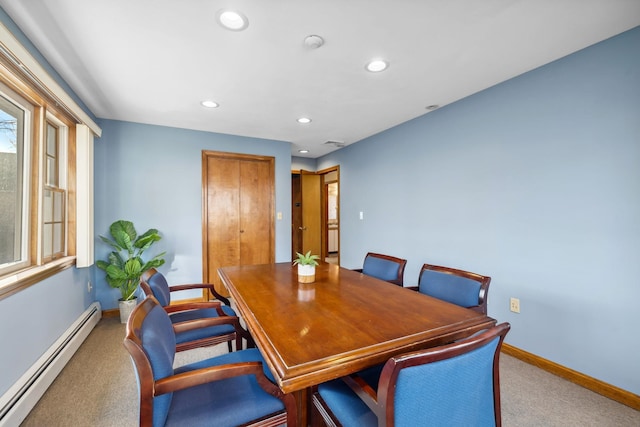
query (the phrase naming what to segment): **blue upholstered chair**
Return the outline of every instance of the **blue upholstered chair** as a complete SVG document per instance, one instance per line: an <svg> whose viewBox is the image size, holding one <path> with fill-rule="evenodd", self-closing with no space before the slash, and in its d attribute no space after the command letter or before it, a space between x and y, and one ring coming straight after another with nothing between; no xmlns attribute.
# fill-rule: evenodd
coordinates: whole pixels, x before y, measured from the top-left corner
<svg viewBox="0 0 640 427"><path fill-rule="evenodd" d="M128 320L124 345L132 359L137 377L140 402L140 426L214 426L218 427L248 425L257 419L271 426L286 424L294 426L297 412L295 400L292 395L284 394L273 382L273 378L259 351L255 348L237 351L173 369L176 350L175 330L185 331L199 328L216 319L208 319L172 324L167 313L154 297L148 297L134 309Z"/></svg>
<svg viewBox="0 0 640 427"><path fill-rule="evenodd" d="M330 426L359 427L379 426L394 427L435 426L501 426L499 367L499 355L503 340L510 327L507 322L465 339L451 344L392 357L382 368L365 370L358 374L320 384L312 397L313 407L313 426L326 425Z"/></svg>
<svg viewBox="0 0 640 427"><path fill-rule="evenodd" d="M486 314L487 308L488 291L491 279L491 277L453 268L447 267L424 264L421 269L419 277L419 282L417 287L414 286L409 288L445 301Z"/></svg>
<svg viewBox="0 0 640 427"><path fill-rule="evenodd" d="M211 284L188 284L169 286L165 276L154 268L152 268L141 275L140 286L146 296L153 296L169 315L172 323L177 323L192 320L207 318L220 318L220 323L207 328L178 333L176 336L178 351L214 345L226 342L230 351L232 351L232 341L236 341L236 349L242 349L242 338L246 339L248 347L253 347L254 343L249 333L241 325L235 312L231 307L228 299L218 294ZM219 301L194 302L182 303L171 305L171 292L190 289L210 289L217 297Z"/></svg>
<svg viewBox="0 0 640 427"><path fill-rule="evenodd" d="M407 260L387 255L369 252L365 257L362 269L357 269L355 270L367 275L401 286L403 286L403 276Z"/></svg>

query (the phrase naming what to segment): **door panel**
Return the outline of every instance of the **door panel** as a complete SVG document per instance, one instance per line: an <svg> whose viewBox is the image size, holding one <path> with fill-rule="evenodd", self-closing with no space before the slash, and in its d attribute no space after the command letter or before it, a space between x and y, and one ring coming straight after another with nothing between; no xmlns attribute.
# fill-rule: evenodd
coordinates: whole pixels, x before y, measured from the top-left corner
<svg viewBox="0 0 640 427"><path fill-rule="evenodd" d="M240 215L241 219L240 230L240 265L249 265L270 263L272 258L270 248L270 243L273 239L271 227L265 226L269 224L273 217L272 209L264 208L271 206L270 179L270 166L264 162L254 161L245 161L240 164L240 186L242 190L240 196Z"/></svg>
<svg viewBox="0 0 640 427"><path fill-rule="evenodd" d="M321 255L322 251L321 240L321 221L322 217L321 212L321 176L310 172L301 171L301 188L302 192L301 196L302 202L302 239L303 243L302 248L303 252L311 251L314 254Z"/></svg>
<svg viewBox="0 0 640 427"><path fill-rule="evenodd" d="M240 257L240 244L238 237L240 227L239 196L240 189L238 185L239 163L236 159L224 159L213 157L207 160L207 184L206 189L208 209L206 219L207 223L206 232L208 269L209 273L205 279L206 283L213 283L219 292L223 289L216 271L221 266L235 265Z"/></svg>

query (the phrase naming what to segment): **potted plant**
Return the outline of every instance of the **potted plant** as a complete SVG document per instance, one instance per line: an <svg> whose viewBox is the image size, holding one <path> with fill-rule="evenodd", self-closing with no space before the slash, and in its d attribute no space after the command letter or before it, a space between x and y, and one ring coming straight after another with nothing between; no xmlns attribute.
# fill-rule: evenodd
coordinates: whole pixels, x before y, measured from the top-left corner
<svg viewBox="0 0 640 427"><path fill-rule="evenodd" d="M145 263L140 256L155 242L161 239L157 229L149 229L143 234L138 236L132 221L118 220L111 224L110 231L112 239L100 235L101 240L109 245L114 249L108 256L108 261L101 260L96 262L97 267L106 272L106 281L111 287L119 289L122 295L119 301L120 317L121 323L126 323L130 313L137 303L137 297L136 293L142 273L149 269L163 265L165 261L163 258L165 251Z"/></svg>
<svg viewBox="0 0 640 427"><path fill-rule="evenodd" d="M311 255L311 251L309 251L305 254L297 253L297 258L293 262L294 265L298 265L298 281L301 283L313 283L315 280L315 268L318 264L317 259L321 258L317 255Z"/></svg>

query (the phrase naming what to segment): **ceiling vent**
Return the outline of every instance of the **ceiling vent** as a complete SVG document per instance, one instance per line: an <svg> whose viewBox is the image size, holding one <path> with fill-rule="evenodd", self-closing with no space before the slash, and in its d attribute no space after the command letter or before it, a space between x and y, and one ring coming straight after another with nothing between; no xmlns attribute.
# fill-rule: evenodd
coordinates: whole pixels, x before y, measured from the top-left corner
<svg viewBox="0 0 640 427"><path fill-rule="evenodd" d="M345 143L340 141L327 141L323 144L328 145L332 145L339 148L345 146Z"/></svg>

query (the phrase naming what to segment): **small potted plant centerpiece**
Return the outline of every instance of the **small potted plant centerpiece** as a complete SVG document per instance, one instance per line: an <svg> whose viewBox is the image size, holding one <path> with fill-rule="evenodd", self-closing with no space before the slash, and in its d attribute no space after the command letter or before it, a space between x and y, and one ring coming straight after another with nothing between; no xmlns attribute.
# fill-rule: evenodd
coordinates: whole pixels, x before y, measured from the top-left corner
<svg viewBox="0 0 640 427"><path fill-rule="evenodd" d="M142 254L155 242L161 239L157 229L150 229L139 237L131 221L119 220L110 225L111 239L100 235L101 240L109 245L114 249L108 256L108 261L97 261L96 266L106 272L106 281L111 287L119 289L121 294L119 301L120 317L121 323L126 323L130 313L137 304L137 297L136 293L142 273L151 268L155 268L164 264L164 252L145 262L141 258Z"/></svg>
<svg viewBox="0 0 640 427"><path fill-rule="evenodd" d="M315 280L315 268L318 264L317 259L321 258L317 255L311 255L311 251L309 251L305 254L297 253L297 258L293 262L293 264L298 266L298 281L301 283L313 283Z"/></svg>

